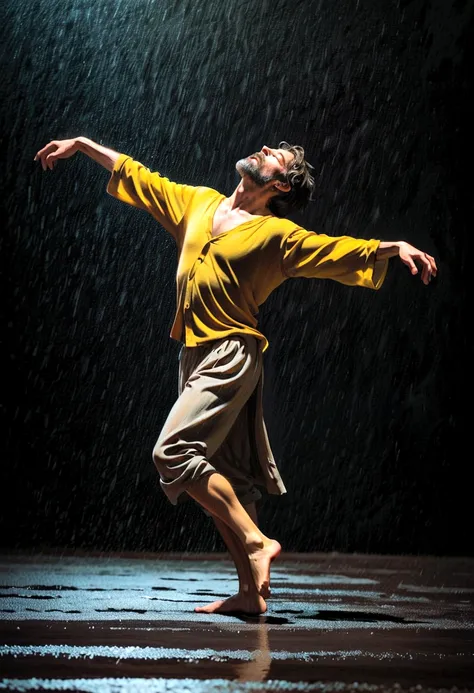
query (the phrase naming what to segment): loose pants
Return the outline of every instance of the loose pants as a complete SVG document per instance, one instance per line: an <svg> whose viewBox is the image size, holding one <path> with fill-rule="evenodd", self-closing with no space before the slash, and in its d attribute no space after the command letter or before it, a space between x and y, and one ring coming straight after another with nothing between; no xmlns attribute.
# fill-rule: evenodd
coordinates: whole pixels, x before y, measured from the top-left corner
<svg viewBox="0 0 474 693"><path fill-rule="evenodd" d="M153 458L160 476L160 484L171 503L176 504L187 497L186 490L189 485L207 475L218 472L229 480L242 504L247 504L262 497L258 485L273 494L282 494L286 491L273 458L263 417L262 393L263 383L263 358L260 341L252 336L240 334L194 347L183 346L180 354L178 398L169 414L153 451Z"/></svg>

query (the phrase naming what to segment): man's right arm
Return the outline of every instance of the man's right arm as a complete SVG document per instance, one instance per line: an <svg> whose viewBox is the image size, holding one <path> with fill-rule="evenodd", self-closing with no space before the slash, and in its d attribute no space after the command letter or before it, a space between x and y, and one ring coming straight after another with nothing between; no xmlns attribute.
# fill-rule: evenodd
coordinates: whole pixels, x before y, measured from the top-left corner
<svg viewBox="0 0 474 693"><path fill-rule="evenodd" d="M49 169L52 170L59 159L65 159L69 158L79 151L83 153L98 163L112 173L115 163L121 154L109 148L103 146L85 137L77 137L72 139L60 140L53 140L38 152L33 160L41 162L43 170Z"/></svg>
<svg viewBox="0 0 474 693"><path fill-rule="evenodd" d="M36 154L35 160L40 161L44 170L53 169L59 159L67 159L79 151L85 154L108 170L111 174L107 187L107 192L119 200L149 213L181 244L185 228L181 224L185 212L194 196L197 188L189 185L177 184L155 171L151 171L145 166L131 157L103 146L85 137L78 137L65 140L53 140Z"/></svg>

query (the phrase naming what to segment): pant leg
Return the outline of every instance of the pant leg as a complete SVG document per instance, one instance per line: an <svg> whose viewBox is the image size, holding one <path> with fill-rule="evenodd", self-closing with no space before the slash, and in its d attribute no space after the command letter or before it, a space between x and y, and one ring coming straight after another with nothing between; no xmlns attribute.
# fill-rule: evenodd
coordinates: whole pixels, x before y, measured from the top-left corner
<svg viewBox="0 0 474 693"><path fill-rule="evenodd" d="M153 458L160 476L160 484L170 501L175 504L188 485L218 470L211 460L231 430L245 404L256 388L260 376L262 365L261 353L256 339L245 335L236 335L200 347L184 348L180 365L180 394L165 423L153 451Z"/></svg>
<svg viewBox="0 0 474 693"><path fill-rule="evenodd" d="M258 454L255 448L255 405L254 400L257 394L255 389L239 413L231 429L225 439L210 460L219 472L228 479L241 503L245 505L261 499L262 493L257 486L265 486L265 481L263 477Z"/></svg>

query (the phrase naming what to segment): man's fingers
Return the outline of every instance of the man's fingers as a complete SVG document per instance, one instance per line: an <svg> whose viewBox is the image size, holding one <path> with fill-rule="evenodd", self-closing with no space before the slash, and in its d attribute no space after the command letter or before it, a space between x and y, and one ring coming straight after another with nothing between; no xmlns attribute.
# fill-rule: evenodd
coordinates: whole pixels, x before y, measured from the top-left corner
<svg viewBox="0 0 474 693"><path fill-rule="evenodd" d="M437 268L436 263L433 257L425 253L417 251L407 255L402 259L408 266L412 275L416 275L418 272L417 264L419 264L421 269L421 279L425 285L429 284L433 276L436 276L437 272Z"/></svg>
<svg viewBox="0 0 474 693"><path fill-rule="evenodd" d="M50 142L44 147L38 151L34 159L35 161L40 160L43 170L45 170L48 168L53 168L49 164L48 157L59 148L55 142Z"/></svg>
<svg viewBox="0 0 474 693"><path fill-rule="evenodd" d="M418 273L418 269L415 263L412 259L412 258L408 256L405 261L405 262L408 266L410 270L412 275L416 275Z"/></svg>
<svg viewBox="0 0 474 693"><path fill-rule="evenodd" d="M433 276L436 276L437 272L437 267L436 263L435 258L429 255L426 255L430 263L431 269Z"/></svg>
<svg viewBox="0 0 474 693"><path fill-rule="evenodd" d="M51 170L53 170L54 165L56 162L57 157L57 153L55 152L48 155L45 160L48 168Z"/></svg>
<svg viewBox="0 0 474 693"><path fill-rule="evenodd" d="M65 146L57 146L56 149L47 155L46 160L48 167L52 170L55 165L57 164L57 160L61 158L65 151Z"/></svg>
<svg viewBox="0 0 474 693"><path fill-rule="evenodd" d="M55 150L57 146L54 142L50 142L44 147L40 150L37 153L35 158L41 157L50 153Z"/></svg>
<svg viewBox="0 0 474 693"><path fill-rule="evenodd" d="M421 279L425 285L429 284L433 276L436 276L437 272L437 267L434 257L413 247L408 244L402 244L401 247L400 258L408 267L412 275L418 274L418 265L421 270Z"/></svg>
<svg viewBox="0 0 474 693"><path fill-rule="evenodd" d="M426 265L424 265L422 272L422 280L425 285L428 285L431 277L431 273L429 263Z"/></svg>
<svg viewBox="0 0 474 693"><path fill-rule="evenodd" d="M427 286L430 282L432 277L436 275L437 267L436 269L436 264L434 260L431 256L426 255L419 260L423 263L422 278L423 281Z"/></svg>

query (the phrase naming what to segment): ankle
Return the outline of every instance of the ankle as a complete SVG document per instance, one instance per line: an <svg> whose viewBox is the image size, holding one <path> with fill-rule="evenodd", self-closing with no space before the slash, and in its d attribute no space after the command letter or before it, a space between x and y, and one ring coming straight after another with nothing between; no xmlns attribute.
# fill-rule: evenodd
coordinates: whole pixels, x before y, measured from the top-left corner
<svg viewBox="0 0 474 693"><path fill-rule="evenodd" d="M254 583L249 584L240 584L239 587L239 592L240 596L247 597L252 597L256 595L258 596L258 591L257 591Z"/></svg>
<svg viewBox="0 0 474 693"><path fill-rule="evenodd" d="M246 536L245 541L245 546L248 554L250 554L260 550L264 548L265 543L261 535L252 533Z"/></svg>

